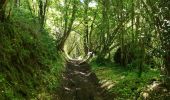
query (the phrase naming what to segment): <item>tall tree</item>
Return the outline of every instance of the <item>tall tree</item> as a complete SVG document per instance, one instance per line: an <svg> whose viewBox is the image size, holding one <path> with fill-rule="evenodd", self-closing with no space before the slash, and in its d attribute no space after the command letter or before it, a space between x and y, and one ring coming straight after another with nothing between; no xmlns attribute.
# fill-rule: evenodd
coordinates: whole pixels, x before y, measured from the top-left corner
<svg viewBox="0 0 170 100"><path fill-rule="evenodd" d="M169 85L170 87L170 1L168 0L161 0L159 3L159 7L160 13L158 14L159 16L159 20L157 17L156 21L157 19L157 27L159 28L161 43L162 41L162 48L165 53L163 57L164 59L165 68L166 70L165 69L167 76L167 82Z"/></svg>
<svg viewBox="0 0 170 100"><path fill-rule="evenodd" d="M65 0L64 5L64 31L63 35L59 40L58 42L57 40L57 49L63 51L64 51L64 46L66 41L70 34L71 33L73 24L76 18L77 6L77 0L72 0L71 5L72 3L71 13L69 12L70 6L70 2L67 0ZM71 15L69 18L69 13Z"/></svg>
<svg viewBox="0 0 170 100"><path fill-rule="evenodd" d="M5 11L7 0L1 0L0 3L0 20L2 23L5 19Z"/></svg>
<svg viewBox="0 0 170 100"><path fill-rule="evenodd" d="M89 6L88 8L89 2L89 0L85 0L84 3L84 38L83 36L84 42L84 51L86 55L88 52L89 46L88 48L89 36L89 30L88 26L89 28L88 21L88 10Z"/></svg>
<svg viewBox="0 0 170 100"><path fill-rule="evenodd" d="M146 2L143 0L141 0L144 5L144 6L146 9L146 10L150 17L153 21L154 27L155 25L156 34L158 34L159 38L161 43L160 43L162 48L163 54L162 53L165 69L165 73L167 77L167 83L169 84L169 88L170 86L170 57L170 1L168 0L154 0L156 1L147 0Z"/></svg>
<svg viewBox="0 0 170 100"><path fill-rule="evenodd" d="M45 19L47 7L48 0L39 0L39 19L41 27L42 30L43 28L45 23Z"/></svg>

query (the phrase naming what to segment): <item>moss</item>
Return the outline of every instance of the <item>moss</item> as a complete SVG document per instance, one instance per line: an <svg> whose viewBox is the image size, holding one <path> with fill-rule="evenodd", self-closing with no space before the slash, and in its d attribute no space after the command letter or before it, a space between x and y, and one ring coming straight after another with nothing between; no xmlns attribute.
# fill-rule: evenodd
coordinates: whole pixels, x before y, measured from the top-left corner
<svg viewBox="0 0 170 100"><path fill-rule="evenodd" d="M43 32L39 32L39 25L35 19L29 17L35 17L33 16L29 16L28 12L24 12L21 8L20 10L16 12L10 22L5 22L0 24L0 31L1 29L0 36L0 71L0 99L15 100L31 99L40 98L40 99L45 98L50 98L55 90L59 84L60 80L60 74L62 70L63 63L62 57L56 52L54 39L44 30ZM24 18L28 17L28 19L23 19L23 15L25 17ZM22 13L22 16L19 15Z"/></svg>

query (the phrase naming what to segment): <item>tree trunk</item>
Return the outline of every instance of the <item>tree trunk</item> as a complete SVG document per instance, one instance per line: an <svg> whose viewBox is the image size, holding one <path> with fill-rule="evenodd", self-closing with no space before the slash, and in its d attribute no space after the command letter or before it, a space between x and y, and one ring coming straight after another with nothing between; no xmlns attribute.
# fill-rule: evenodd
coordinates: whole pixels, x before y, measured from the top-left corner
<svg viewBox="0 0 170 100"><path fill-rule="evenodd" d="M5 8L7 0L1 0L0 3L0 22L4 22L5 18Z"/></svg>
<svg viewBox="0 0 170 100"><path fill-rule="evenodd" d="M20 5L20 0L14 0L14 4L16 8L17 7Z"/></svg>
<svg viewBox="0 0 170 100"><path fill-rule="evenodd" d="M39 0L39 19L41 31L44 27L45 20L46 12L47 4L47 0L44 1L44 2L41 0Z"/></svg>
<svg viewBox="0 0 170 100"><path fill-rule="evenodd" d="M76 1L74 0L74 4L72 9L72 13L70 21L69 22L67 18L68 16L68 11L67 13L68 7L67 0L65 0L66 6L65 21L65 25L64 34L62 38L60 40L58 44L57 42L57 49L61 51L64 51L64 46L66 41L70 34L72 30L73 22L74 24L77 9Z"/></svg>
<svg viewBox="0 0 170 100"><path fill-rule="evenodd" d="M88 52L89 47L88 49L89 41L89 34L88 21L88 8L89 0L85 0L84 15L85 13L84 20L84 26L85 24L84 33L84 38L83 36L84 42L84 48L85 56Z"/></svg>
<svg viewBox="0 0 170 100"><path fill-rule="evenodd" d="M165 69L167 77L166 79L169 89L170 87L170 15L169 17L170 13L169 11L170 9L170 4L169 0L162 0L159 4L159 9L162 9L162 11L159 18L157 18L157 26L159 29L160 39L162 44L162 48L165 53L163 57L164 61Z"/></svg>

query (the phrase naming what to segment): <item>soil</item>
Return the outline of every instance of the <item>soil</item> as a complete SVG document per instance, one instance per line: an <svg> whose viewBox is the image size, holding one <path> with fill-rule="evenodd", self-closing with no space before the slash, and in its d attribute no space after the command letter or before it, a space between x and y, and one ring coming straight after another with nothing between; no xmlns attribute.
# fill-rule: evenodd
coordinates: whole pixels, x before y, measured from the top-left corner
<svg viewBox="0 0 170 100"><path fill-rule="evenodd" d="M95 73L92 72L91 69L90 65L86 62L83 62L79 60L68 60L70 61L66 61L66 66L65 64L66 70L64 73L63 72L61 85L59 88L57 94L58 94L57 97L54 98L54 100L114 100L114 94L111 93L107 91L107 89L101 87L101 83L100 85L99 80L96 76Z"/></svg>

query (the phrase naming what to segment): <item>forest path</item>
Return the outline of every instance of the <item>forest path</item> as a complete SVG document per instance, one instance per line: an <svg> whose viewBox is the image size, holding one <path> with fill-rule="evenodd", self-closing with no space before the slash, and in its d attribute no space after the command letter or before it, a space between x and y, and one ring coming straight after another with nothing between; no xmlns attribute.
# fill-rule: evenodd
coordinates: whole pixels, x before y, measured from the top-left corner
<svg viewBox="0 0 170 100"><path fill-rule="evenodd" d="M71 60L66 62L66 70L63 74L62 78L62 82L57 94L58 94L59 99L54 98L54 100L89 100L114 100L114 95L109 93L106 89L102 88L101 89L101 84L100 84L98 79L95 74L95 73L92 72L89 64L85 62L81 63L81 61L77 60Z"/></svg>

